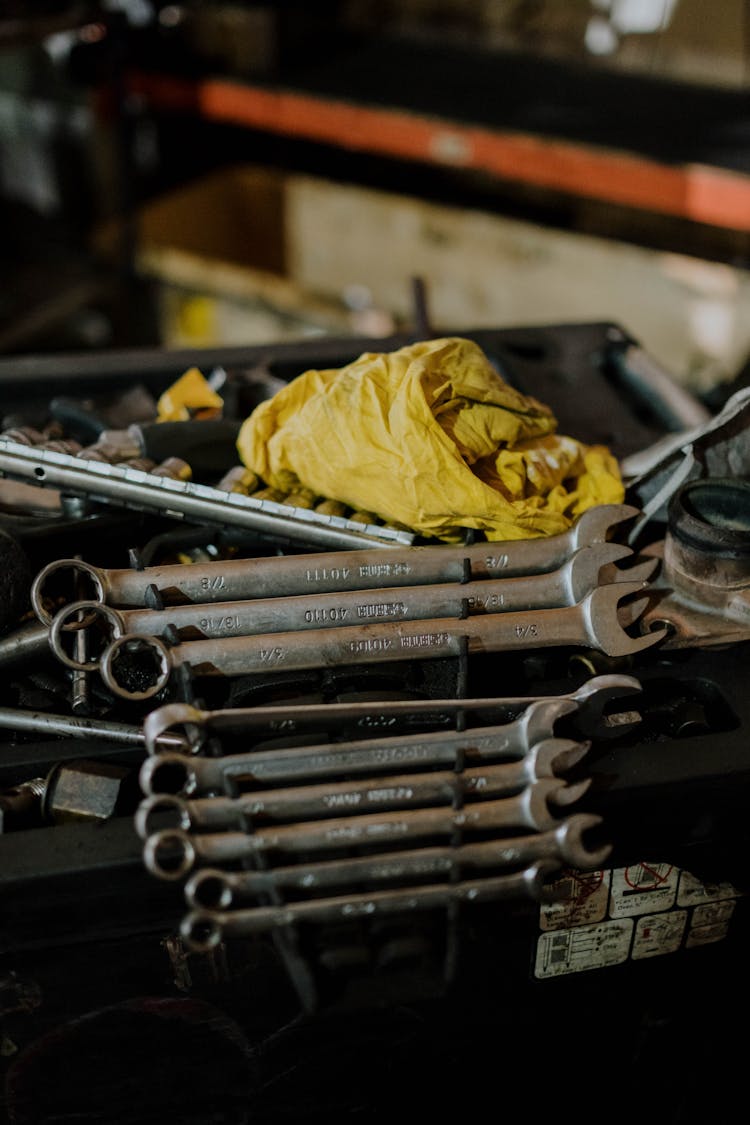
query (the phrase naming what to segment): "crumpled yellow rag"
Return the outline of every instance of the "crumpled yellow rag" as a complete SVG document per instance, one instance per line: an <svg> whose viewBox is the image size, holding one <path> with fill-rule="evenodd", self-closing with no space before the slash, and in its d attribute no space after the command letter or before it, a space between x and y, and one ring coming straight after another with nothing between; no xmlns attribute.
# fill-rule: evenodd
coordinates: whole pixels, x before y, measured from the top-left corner
<svg viewBox="0 0 750 1125"><path fill-rule="evenodd" d="M625 495L617 461L605 446L588 446L556 432L557 422L549 407L507 385L475 342L455 336L419 342L388 353L365 353L342 369L308 370L254 409L240 429L237 445L242 462L271 486L286 492L304 487L319 495L376 513L383 521L403 524L424 536L460 542L466 528L478 529L490 540L535 538L563 532L585 509L600 503L620 503Z"/></svg>

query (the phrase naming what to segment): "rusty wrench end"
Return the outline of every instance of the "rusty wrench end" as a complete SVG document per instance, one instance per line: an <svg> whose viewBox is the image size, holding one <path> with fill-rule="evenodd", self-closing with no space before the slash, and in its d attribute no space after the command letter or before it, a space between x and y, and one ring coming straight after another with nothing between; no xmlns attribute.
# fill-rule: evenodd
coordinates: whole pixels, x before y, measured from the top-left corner
<svg viewBox="0 0 750 1125"><path fill-rule="evenodd" d="M565 893L556 882L549 883L550 877L559 875L562 864L551 858L545 858L537 861L523 870L522 876L526 892L534 901L541 903L551 903L559 900Z"/></svg>
<svg viewBox="0 0 750 1125"><path fill-rule="evenodd" d="M572 740L552 737L546 737L534 744L524 758L524 762L536 778L556 778L575 765L583 757L590 747L591 743L583 743Z"/></svg>
<svg viewBox="0 0 750 1125"><path fill-rule="evenodd" d="M559 778L541 778L528 785L521 796L523 815L522 823L527 827L540 831L552 830L557 828L560 822L550 808L558 802L561 791L567 787L566 780Z"/></svg>

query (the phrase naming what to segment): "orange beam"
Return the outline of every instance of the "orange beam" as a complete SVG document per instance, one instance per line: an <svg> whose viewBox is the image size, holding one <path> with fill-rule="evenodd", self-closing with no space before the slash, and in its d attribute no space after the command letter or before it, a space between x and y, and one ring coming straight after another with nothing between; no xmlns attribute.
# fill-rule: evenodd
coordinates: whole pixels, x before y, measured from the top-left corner
<svg viewBox="0 0 750 1125"><path fill-rule="evenodd" d="M351 150L487 172L502 179L668 215L742 232L750 232L750 177L702 164L669 165L628 153L518 133L490 130L409 112L340 102L310 95L268 89L215 78L195 84L182 83L181 94L173 80L141 75L135 87L165 107L195 109L205 118L332 145Z"/></svg>

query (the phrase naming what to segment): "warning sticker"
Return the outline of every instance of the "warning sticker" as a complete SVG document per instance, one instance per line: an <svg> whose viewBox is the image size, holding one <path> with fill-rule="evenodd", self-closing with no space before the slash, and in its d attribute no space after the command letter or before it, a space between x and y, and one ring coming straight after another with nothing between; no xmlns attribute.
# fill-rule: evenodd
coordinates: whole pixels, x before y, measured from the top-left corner
<svg viewBox="0 0 750 1125"><path fill-rule="evenodd" d="M721 922L728 922L732 915L736 905L734 899L720 900L695 907L692 913L691 926L696 927L708 925L714 925Z"/></svg>
<svg viewBox="0 0 750 1125"><path fill-rule="evenodd" d="M664 913L640 917L636 924L632 950L632 959L641 959L675 952L680 946L687 922L687 910L671 910Z"/></svg>
<svg viewBox="0 0 750 1125"><path fill-rule="evenodd" d="M718 899L693 908L690 923L691 927L686 940L686 948L692 948L717 942L723 940L727 935L731 918L734 912L736 903L735 899Z"/></svg>
<svg viewBox="0 0 750 1125"><path fill-rule="evenodd" d="M644 861L625 868L614 869L612 873L611 898L609 909L610 916L614 918L635 916L668 909L675 903L679 877L679 869L667 864L651 863Z"/></svg>
<svg viewBox="0 0 750 1125"><path fill-rule="evenodd" d="M700 880L688 872L683 870L680 877L677 901L679 906L694 906L705 902L739 897L743 894L729 882L713 883L707 883Z"/></svg>
<svg viewBox="0 0 750 1125"><path fill-rule="evenodd" d="M583 971L589 969L611 967L622 963L628 959L633 927L632 919L621 919L560 931L541 934L537 943L534 974L537 979L545 979Z"/></svg>
<svg viewBox="0 0 750 1125"><path fill-rule="evenodd" d="M744 894L728 882L709 885L673 865L643 861L632 866L592 872L564 869L553 886L560 899L540 906L538 939L534 975L541 979L619 964L629 958L640 960L720 941L727 935L737 898Z"/></svg>
<svg viewBox="0 0 750 1125"><path fill-rule="evenodd" d="M721 941L727 936L728 928L728 921L723 921L710 925L702 926L691 929L688 934L685 944L687 948L693 948Z"/></svg>
<svg viewBox="0 0 750 1125"><path fill-rule="evenodd" d="M600 870L589 872L582 872L566 868L552 886L555 894L561 895L559 901L542 905L540 909L540 928L547 931L589 924L603 920L606 916L608 903L611 872Z"/></svg>

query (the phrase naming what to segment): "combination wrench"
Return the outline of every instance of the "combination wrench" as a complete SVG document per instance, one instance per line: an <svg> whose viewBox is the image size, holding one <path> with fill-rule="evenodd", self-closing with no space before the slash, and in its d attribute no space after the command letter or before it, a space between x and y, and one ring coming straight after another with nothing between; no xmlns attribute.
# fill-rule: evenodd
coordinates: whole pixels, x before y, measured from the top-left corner
<svg viewBox="0 0 750 1125"><path fill-rule="evenodd" d="M581 547L609 541L618 527L638 515L640 510L620 503L591 507L565 532L553 537L454 546L446 544L369 549L204 562L190 565L172 564L134 569L102 569L77 559L55 559L40 570L31 585L30 600L37 618L49 626L53 615L49 608L66 588L73 592L77 573L91 583L91 600L119 607L148 607L156 591L164 604L179 603L204 604L240 600L443 583L547 573L561 566Z"/></svg>
<svg viewBox="0 0 750 1125"><path fill-rule="evenodd" d="M617 612L624 599L644 589L641 583L621 582L597 588L573 607L502 613L458 619L454 617L364 625L209 640L187 641L170 647L161 638L132 633L115 639L104 649L100 661L101 678L112 693L124 699L139 700L152 698L166 687L175 668L188 664L195 676L232 676L421 659L430 659L563 646L593 648L611 657L633 656L662 641L668 632L663 628L633 638L620 623ZM137 687L128 682L126 668L134 659L140 671ZM635 618L647 608L650 599L643 597L629 607L630 616Z"/></svg>
<svg viewBox="0 0 750 1125"><path fill-rule="evenodd" d="M438 805L466 799L509 796L544 778L560 777L583 759L590 746L569 740L547 739L539 743L524 757L513 762L415 774L411 773L361 781L336 781L333 786L305 784L287 788L245 792L235 796L206 797L188 800L167 795L147 797L140 805L135 818L136 831L145 841L152 833L150 822L153 815L170 811L175 814L180 828L205 830L244 828L250 823L321 819L345 812L355 815L430 805ZM559 791L558 802L562 805L575 803L588 788L588 779ZM470 742L467 757L472 760Z"/></svg>
<svg viewBox="0 0 750 1125"><path fill-rule="evenodd" d="M443 731L297 746L275 748L211 757L192 756L167 750L145 759L140 770L140 785L145 796L166 794L186 796L210 793L235 793L240 785L278 784L301 779L339 778L343 774L381 773L396 769L454 765L461 758L470 762L515 762L525 759L539 743L554 740L561 751L560 740L553 738L556 721L571 710L570 702L533 703L524 715L511 723L459 732Z"/></svg>
<svg viewBox="0 0 750 1125"><path fill-rule="evenodd" d="M594 814L578 813L565 818L556 829L514 837L506 837L449 847L433 847L361 857L319 861L252 871L226 871L216 868L202 868L189 877L184 888L185 899L189 907L199 910L225 910L236 902L281 890L307 893L347 886L419 878L437 878L468 869L519 868L543 859L559 868L565 865L582 872L600 869L612 852L612 844L590 845L586 839L602 826L602 818Z"/></svg>
<svg viewBox="0 0 750 1125"><path fill-rule="evenodd" d="M93 649L93 633L103 633L107 642L129 634L160 636L173 629L179 639L190 640L259 635L359 624L377 621L412 620L570 606L582 600L591 590L608 581L648 581L659 564L658 558L649 559L622 572L613 563L633 553L630 549L612 542L581 548L563 566L548 574L462 583L446 583L405 588L382 588L366 593L355 591L216 603L210 610L203 605L172 606L164 609L116 609L96 601L81 600L61 609L52 620L48 642L59 661L79 671L94 671L100 664L96 652L81 660L75 643L83 636L91 639L85 650ZM71 653L65 646L66 640L75 642Z"/></svg>
<svg viewBox="0 0 750 1125"><path fill-rule="evenodd" d="M151 874L168 881L181 880L197 863L213 866L270 854L298 855L313 851L328 851L351 847L394 844L463 832L516 829L526 828L539 832L557 828L561 822L551 809L567 786L565 779L542 778L513 795L456 809L450 807L417 809L303 822L279 826L265 826L253 832L235 831L195 834L180 828L165 828L148 835L143 848L144 865ZM587 779L576 785L579 797L589 786Z"/></svg>
<svg viewBox="0 0 750 1125"><path fill-rule="evenodd" d="M605 738L614 725L619 732L624 728L607 713L616 700L641 693L642 687L637 677L621 674L605 674L591 677L570 693L548 696L383 700L294 705L282 704L208 711L185 703L172 702L151 710L144 719L143 731L147 752L153 755L163 749L162 736L170 734L185 740L191 752L199 753L210 736L243 735L252 741L266 737L293 735L302 732L348 728L368 732L454 727L458 716L471 716L475 722L506 724L506 738L518 740L519 753L525 753L537 739L555 733L548 728L545 735L536 734L537 717L545 714L535 704L552 704L554 710L546 712L551 721L575 713L575 726L587 737Z"/></svg>
<svg viewBox="0 0 750 1125"><path fill-rule="evenodd" d="M406 915L429 909L443 909L459 903L479 903L513 899L529 899L534 902L553 901L557 894L546 882L556 869L552 863L542 860L519 872L469 881L402 888L291 903L280 906L263 906L233 911L191 911L181 920L180 933L187 947L194 952L207 952L216 947L222 940L249 936L286 926L304 922L317 924L375 918L396 914Z"/></svg>

